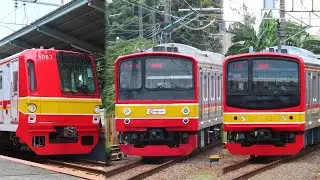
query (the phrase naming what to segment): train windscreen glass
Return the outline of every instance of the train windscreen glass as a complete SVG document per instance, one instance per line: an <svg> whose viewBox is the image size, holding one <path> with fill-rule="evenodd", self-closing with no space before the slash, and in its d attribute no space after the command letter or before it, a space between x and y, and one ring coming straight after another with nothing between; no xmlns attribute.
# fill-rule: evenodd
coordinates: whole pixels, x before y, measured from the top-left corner
<svg viewBox="0 0 320 180"><path fill-rule="evenodd" d="M267 59L263 59L243 60L231 62L228 64L227 71L227 79L228 83L227 92L227 104L232 107L256 109L267 109L286 108L296 106L299 104L300 97L299 92L299 67L298 62L294 61L278 59Z"/></svg>
<svg viewBox="0 0 320 180"><path fill-rule="evenodd" d="M59 52L57 55L58 68L59 70L61 86L61 90L64 92L73 93L81 93L86 94L93 93L95 90L94 78L93 69L92 63L90 59L87 55L82 55L64 52Z"/></svg>
<svg viewBox="0 0 320 180"><path fill-rule="evenodd" d="M194 98L193 63L192 61L185 59L181 59L166 57L146 57L146 58L127 60L121 63L120 62L119 88L119 100L164 100L185 99L189 100Z"/></svg>
<svg viewBox="0 0 320 180"><path fill-rule="evenodd" d="M176 59L155 58L146 59L145 68L145 80L146 84L145 85L147 89L188 89L193 88L192 64L192 62L184 60Z"/></svg>

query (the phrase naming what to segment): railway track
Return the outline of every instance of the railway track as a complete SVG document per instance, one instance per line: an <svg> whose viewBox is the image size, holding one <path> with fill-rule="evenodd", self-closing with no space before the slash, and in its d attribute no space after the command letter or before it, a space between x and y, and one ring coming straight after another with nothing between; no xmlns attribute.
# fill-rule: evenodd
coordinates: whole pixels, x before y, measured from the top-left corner
<svg viewBox="0 0 320 180"><path fill-rule="evenodd" d="M204 147L185 157L178 157L166 158L152 164L148 163L145 163L141 160L130 163L113 169L106 172L105 177L109 180L118 179L135 180L139 180L148 177L161 171L167 168L176 163L178 163L187 159L195 156L200 153L212 148L217 147L222 145L220 141L216 143L205 147Z"/></svg>
<svg viewBox="0 0 320 180"><path fill-rule="evenodd" d="M227 179L234 180L247 179L267 170L271 169L280 164L282 164L293 160L304 156L320 148L320 145L316 145L311 147L310 147L302 151L298 154L293 156L277 157L275 157L267 159L251 158L232 165L223 168L222 171L224 175L224 178Z"/></svg>
<svg viewBox="0 0 320 180"><path fill-rule="evenodd" d="M105 168L106 166L106 164L102 162L97 162L85 160L69 160L65 161L59 160L49 159L46 159L42 160L45 164L49 165L60 166L58 167L68 168L72 170L80 171L85 173L92 174L99 176L104 176L106 172Z"/></svg>
<svg viewBox="0 0 320 180"><path fill-rule="evenodd" d="M94 179L92 180L99 179L105 179L104 175L106 172L105 168L107 163L81 159L76 159L64 158L63 160L60 158L52 158L40 156L35 155L34 153L14 151L1 151L1 158L21 163L27 165L41 168L73 176L85 179Z"/></svg>

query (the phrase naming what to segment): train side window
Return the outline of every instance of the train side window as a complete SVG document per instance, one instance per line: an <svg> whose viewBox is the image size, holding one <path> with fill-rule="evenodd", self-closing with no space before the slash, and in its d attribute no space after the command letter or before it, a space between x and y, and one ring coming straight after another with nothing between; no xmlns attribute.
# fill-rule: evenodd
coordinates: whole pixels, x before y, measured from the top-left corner
<svg viewBox="0 0 320 180"><path fill-rule="evenodd" d="M317 97L318 97L317 101L319 101L320 97L320 73L318 73L317 83L318 81L317 88L317 93L318 91Z"/></svg>
<svg viewBox="0 0 320 180"><path fill-rule="evenodd" d="M17 92L18 88L17 85L18 87L18 71L14 71L13 74L13 92Z"/></svg>
<svg viewBox="0 0 320 180"><path fill-rule="evenodd" d="M200 78L200 83L199 92L201 92L200 95L201 93L201 97L200 98L202 102L204 98L204 93L203 88L204 86L203 81L203 77L202 72Z"/></svg>
<svg viewBox="0 0 320 180"><path fill-rule="evenodd" d="M214 94L215 88L214 84L215 80L214 82L214 77L212 74L211 79L210 83L211 81L210 87L211 85L211 100L214 100L215 99Z"/></svg>
<svg viewBox="0 0 320 180"><path fill-rule="evenodd" d="M220 75L218 75L217 80L218 81L217 84L218 88L217 93L218 93L217 98L219 101L221 97L221 80Z"/></svg>
<svg viewBox="0 0 320 180"><path fill-rule="evenodd" d="M204 95L203 100L206 101L207 101L208 97L208 90L207 86L208 80L207 79L207 75L204 75L204 84L203 88L205 89L203 89Z"/></svg>
<svg viewBox="0 0 320 180"><path fill-rule="evenodd" d="M312 76L312 102L316 101L316 92L317 94L316 87L316 76Z"/></svg>
<svg viewBox="0 0 320 180"><path fill-rule="evenodd" d="M0 89L2 89L3 88L3 77L2 77L2 74L0 75ZM2 72L1 72L2 73Z"/></svg>
<svg viewBox="0 0 320 180"><path fill-rule="evenodd" d="M35 91L37 88L36 78L35 67L34 61L30 60L27 61L28 73L29 87L30 91Z"/></svg>
<svg viewBox="0 0 320 180"><path fill-rule="evenodd" d="M211 93L211 86L210 77L211 77L209 73L208 75L208 79L207 77L208 81L208 88L207 86L208 90L208 100L212 100Z"/></svg>
<svg viewBox="0 0 320 180"><path fill-rule="evenodd" d="M311 74L309 71L306 75L306 105L310 104L309 103L310 99L309 99L311 95L310 94L310 85L311 87L310 78Z"/></svg>

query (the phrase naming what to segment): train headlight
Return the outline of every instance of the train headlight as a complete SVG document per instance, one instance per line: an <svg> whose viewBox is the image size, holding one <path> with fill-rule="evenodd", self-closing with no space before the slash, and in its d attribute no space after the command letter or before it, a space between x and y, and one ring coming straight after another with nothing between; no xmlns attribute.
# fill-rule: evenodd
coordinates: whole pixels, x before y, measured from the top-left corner
<svg viewBox="0 0 320 180"><path fill-rule="evenodd" d="M94 109L94 113L98 114L100 111L100 107L99 106L95 106Z"/></svg>
<svg viewBox="0 0 320 180"><path fill-rule="evenodd" d="M246 120L245 116L241 116L240 118L243 122L244 121Z"/></svg>
<svg viewBox="0 0 320 180"><path fill-rule="evenodd" d="M35 104L29 104L28 108L29 112L34 113L36 111L37 107Z"/></svg>
<svg viewBox="0 0 320 180"><path fill-rule="evenodd" d="M184 115L188 115L190 113L190 109L188 107L184 107L182 110L182 112Z"/></svg>
<svg viewBox="0 0 320 180"><path fill-rule="evenodd" d="M286 116L284 115L281 116L282 120L286 121L284 120L286 120Z"/></svg>
<svg viewBox="0 0 320 180"><path fill-rule="evenodd" d="M124 108L123 110L123 114L127 116L127 114L128 116L131 112L130 108Z"/></svg>

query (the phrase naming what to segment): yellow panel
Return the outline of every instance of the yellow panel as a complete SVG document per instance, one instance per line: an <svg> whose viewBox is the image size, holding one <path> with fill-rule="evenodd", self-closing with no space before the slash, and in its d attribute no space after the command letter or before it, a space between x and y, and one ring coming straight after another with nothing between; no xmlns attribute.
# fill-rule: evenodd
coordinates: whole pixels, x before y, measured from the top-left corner
<svg viewBox="0 0 320 180"><path fill-rule="evenodd" d="M236 124L241 123L245 124L246 123L301 123L305 122L305 112L297 112L293 113L287 112L279 113L275 113L269 112L271 113L258 113L256 114L252 113L248 114L244 113L224 113L223 118L224 123L238 123ZM288 116L292 116L293 118L291 121ZM237 116L237 120L234 119L235 116ZM241 117L243 116L245 120L244 121ZM282 117L284 116L285 118Z"/></svg>
<svg viewBox="0 0 320 180"><path fill-rule="evenodd" d="M165 117L169 118L180 117L198 118L199 114L199 111L198 104L161 104L139 105L127 104L125 105L116 105L115 110L117 119L118 118L161 118ZM147 114L147 109L165 109L165 114ZM181 110L185 107L189 107L190 111L188 115L184 115ZM128 107L131 111L131 112L128 116L124 115L123 110Z"/></svg>
<svg viewBox="0 0 320 180"><path fill-rule="evenodd" d="M91 114L95 114L94 111L94 107L98 105L101 105L101 100L99 99L86 99L76 98L78 99L70 98L57 98L35 97L27 97L25 98L20 98L18 99L19 107L19 111L20 111L26 114L29 113L28 106L31 103L35 104L37 107L35 114Z"/></svg>

